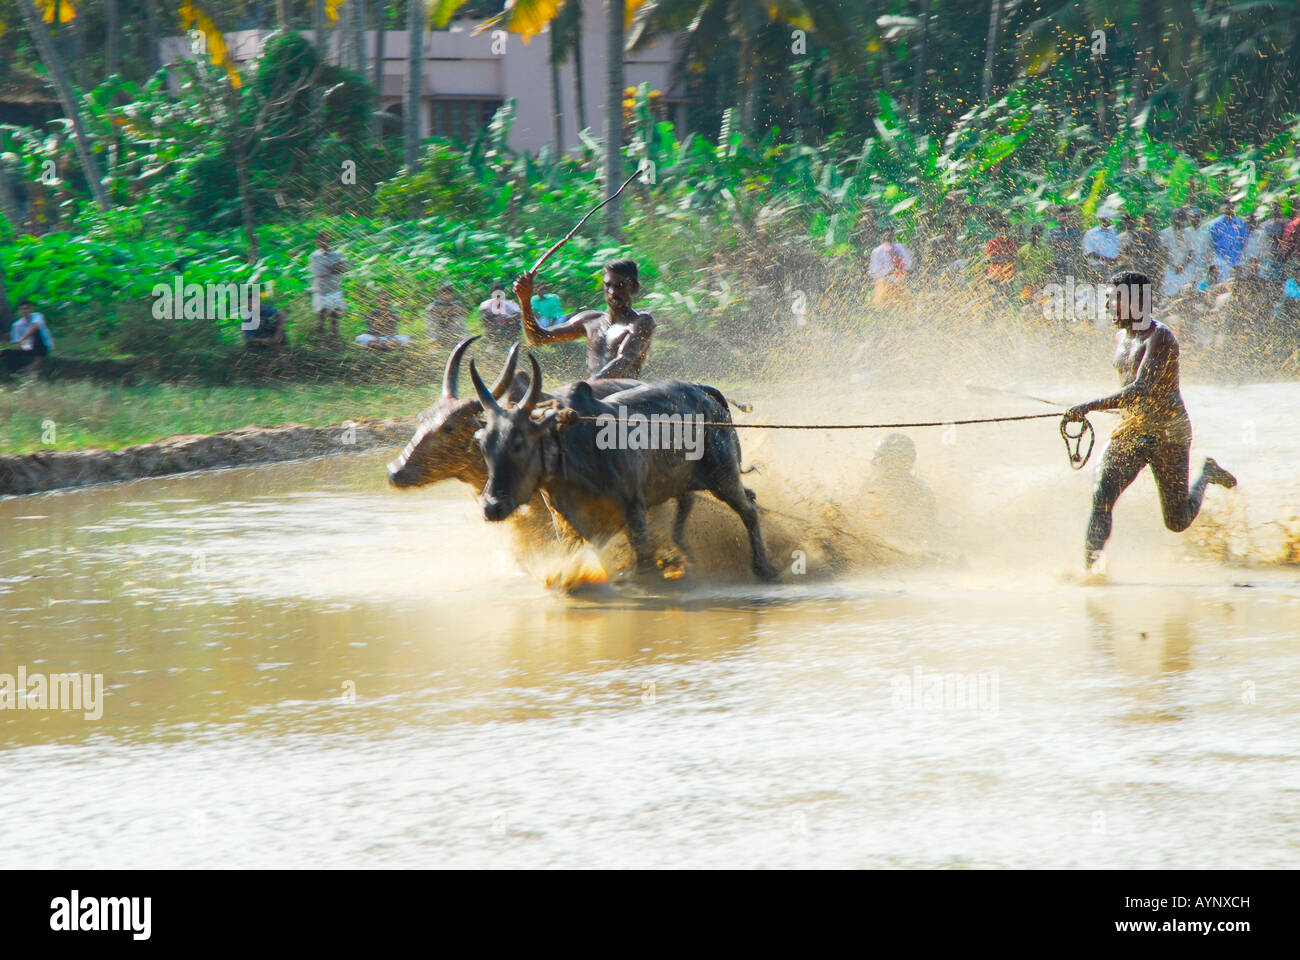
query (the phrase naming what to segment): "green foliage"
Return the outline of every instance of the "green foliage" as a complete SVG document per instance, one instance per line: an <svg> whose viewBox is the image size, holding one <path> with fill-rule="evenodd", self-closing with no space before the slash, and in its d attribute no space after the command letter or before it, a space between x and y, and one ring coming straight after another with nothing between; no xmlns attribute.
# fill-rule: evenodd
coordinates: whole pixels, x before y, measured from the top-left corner
<svg viewBox="0 0 1300 960"><path fill-rule="evenodd" d="M487 212L492 201L492 191L483 183L470 166L464 153L446 141L436 140L425 145L419 168L415 173L396 177L380 185L375 196L379 216L394 219L437 216L477 223Z"/></svg>

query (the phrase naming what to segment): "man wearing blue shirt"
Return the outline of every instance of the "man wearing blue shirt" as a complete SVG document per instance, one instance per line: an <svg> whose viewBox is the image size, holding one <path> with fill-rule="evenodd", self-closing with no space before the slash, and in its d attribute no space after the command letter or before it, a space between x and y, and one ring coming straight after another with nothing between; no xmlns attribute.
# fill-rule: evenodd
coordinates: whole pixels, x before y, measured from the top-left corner
<svg viewBox="0 0 1300 960"><path fill-rule="evenodd" d="M1211 221L1208 227L1208 235L1210 243L1211 261L1218 272L1218 282L1223 283L1231 279L1233 271L1241 261L1244 249L1250 234L1250 226L1244 219L1236 215L1234 206L1230 201L1222 204L1220 216Z"/></svg>

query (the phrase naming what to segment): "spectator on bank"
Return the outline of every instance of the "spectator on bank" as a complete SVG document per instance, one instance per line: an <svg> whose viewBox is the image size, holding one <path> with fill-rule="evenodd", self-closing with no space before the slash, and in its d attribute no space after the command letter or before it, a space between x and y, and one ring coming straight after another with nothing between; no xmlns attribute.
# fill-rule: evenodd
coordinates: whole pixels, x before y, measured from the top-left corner
<svg viewBox="0 0 1300 960"><path fill-rule="evenodd" d="M1282 241L1287 222L1283 217L1267 217L1257 224L1252 231L1243 251L1242 263L1247 274L1267 284L1280 284L1286 279L1282 251Z"/></svg>
<svg viewBox="0 0 1300 960"><path fill-rule="evenodd" d="M1125 229L1121 234L1121 256L1125 260L1127 268L1135 270L1153 278L1161 274L1164 266L1160 235L1154 228L1154 216L1150 211L1146 211L1139 217L1125 216Z"/></svg>
<svg viewBox="0 0 1300 960"><path fill-rule="evenodd" d="M264 291L260 293L259 312L256 326L243 330L245 346L252 348L264 348L287 346L287 332L284 314L268 298L268 294Z"/></svg>
<svg viewBox="0 0 1300 960"><path fill-rule="evenodd" d="M1084 233L1082 249L1094 282L1105 282L1116 270L1120 255L1121 246L1119 236L1112 225L1112 218L1110 213L1099 213L1097 217L1098 224Z"/></svg>
<svg viewBox="0 0 1300 960"><path fill-rule="evenodd" d="M1280 254L1285 272L1293 277L1300 272L1300 214L1293 218L1284 227L1280 243Z"/></svg>
<svg viewBox="0 0 1300 960"><path fill-rule="evenodd" d="M905 308L909 302L905 284L906 278L912 269L914 260L911 252L904 244L896 242L896 234L891 227L883 232L881 243L872 250L869 261L869 275L874 283L874 304L879 309Z"/></svg>
<svg viewBox="0 0 1300 960"><path fill-rule="evenodd" d="M1162 296L1170 298L1187 296L1195 292L1200 279L1201 267L1199 252L1198 233L1194 223L1194 216L1190 208L1180 207L1174 211L1171 225L1159 233L1165 264L1162 282Z"/></svg>
<svg viewBox="0 0 1300 960"><path fill-rule="evenodd" d="M1226 202L1220 207L1220 215L1207 223L1207 235L1209 243L1210 262L1217 274L1217 282L1224 283L1232 279L1233 273L1241 262L1245 246L1250 234L1250 227L1246 220L1237 215L1234 204Z"/></svg>
<svg viewBox="0 0 1300 960"><path fill-rule="evenodd" d="M1067 206L1063 205L1057 209L1057 224L1047 231L1046 240L1052 254L1049 282L1064 284L1067 276L1081 277L1080 258L1083 239L1083 234L1080 228L1077 212Z"/></svg>
<svg viewBox="0 0 1300 960"><path fill-rule="evenodd" d="M995 290L1009 297L1012 295L1016 276L1016 266L1015 262L1018 246L1009 232L1007 221L1002 216L993 220L994 235L987 242L984 249L985 269L986 279Z"/></svg>
<svg viewBox="0 0 1300 960"><path fill-rule="evenodd" d="M337 251L332 248L332 241L328 233L321 231L317 237L317 249L312 252L309 258L309 267L312 279L312 291L313 311L317 318L317 336L324 336L326 318L330 321L332 337L339 338L339 320L346 312L347 306L342 293L342 274L349 271L351 267Z"/></svg>
<svg viewBox="0 0 1300 960"><path fill-rule="evenodd" d="M454 288L449 284L445 284L439 288L437 297L425 307L426 331L428 338L435 348L451 347L463 337L465 332L464 317L464 310L456 298Z"/></svg>
<svg viewBox="0 0 1300 960"><path fill-rule="evenodd" d="M532 296L531 303L534 314L542 327L549 327L566 317L559 298L553 291L550 285L540 281L536 286L537 293Z"/></svg>
<svg viewBox="0 0 1300 960"><path fill-rule="evenodd" d="M1045 242L1042 225L1035 225L1031 228L1029 241L1020 247L1015 257L1016 275L1021 285L1020 298L1025 301L1034 300L1039 289L1045 284L1047 275L1052 265L1053 255L1050 246Z"/></svg>
<svg viewBox="0 0 1300 960"><path fill-rule="evenodd" d="M3 352L6 369L12 373L24 370L34 373L40 369L44 357L53 351L54 343L44 315L35 311L35 304L28 299L18 303L18 316L10 327L10 347Z"/></svg>
<svg viewBox="0 0 1300 960"><path fill-rule="evenodd" d="M506 288L499 284L492 287L490 297L479 305L479 310L485 335L489 341L499 345L507 345L518 338L520 319L522 312L518 304L506 297Z"/></svg>
<svg viewBox="0 0 1300 960"><path fill-rule="evenodd" d="M403 348L410 342L411 336L397 333L399 318L392 306L390 295L384 291L379 291L376 296L376 306L366 316L366 332L356 338L357 342L369 348L389 350Z"/></svg>

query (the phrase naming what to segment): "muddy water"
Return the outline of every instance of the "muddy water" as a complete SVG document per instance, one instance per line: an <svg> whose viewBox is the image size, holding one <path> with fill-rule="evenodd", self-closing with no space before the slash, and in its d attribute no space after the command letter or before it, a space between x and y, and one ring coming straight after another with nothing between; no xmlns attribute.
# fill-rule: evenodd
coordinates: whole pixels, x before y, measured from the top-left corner
<svg viewBox="0 0 1300 960"><path fill-rule="evenodd" d="M916 433L921 469L941 504L940 562L789 574L776 586L700 582L564 596L518 568L506 532L485 526L463 487L396 492L383 486L383 453L148 481L0 501L0 672L103 674L103 717L53 710L0 711L0 867L395 866L1300 867L1300 568L1276 562L1277 543L1299 500L1294 471L1300 387L1189 390L1197 447L1239 473L1240 492L1211 491L1195 543L1162 530L1150 479L1136 482L1118 509L1108 583L1084 586L1076 576L1090 475L1067 470L1054 424ZM749 443L760 501L780 507L835 498L848 525L872 440L774 435ZM927 419L960 399L963 411L1022 412L1013 401L866 392L844 415ZM808 413L820 399L770 400L771 419Z"/></svg>

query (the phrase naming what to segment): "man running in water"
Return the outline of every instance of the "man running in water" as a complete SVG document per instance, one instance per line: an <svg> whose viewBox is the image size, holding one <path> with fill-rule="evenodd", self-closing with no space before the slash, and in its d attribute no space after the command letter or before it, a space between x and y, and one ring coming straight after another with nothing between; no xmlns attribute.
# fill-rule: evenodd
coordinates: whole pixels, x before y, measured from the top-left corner
<svg viewBox="0 0 1300 960"><path fill-rule="evenodd" d="M1237 480L1208 457L1197 480L1188 488L1191 426L1180 391L1178 342L1170 329L1152 318L1152 280L1139 272L1122 272L1111 279L1112 322L1119 328L1114 363L1123 385L1117 393L1069 408L1065 415L1066 421L1081 421L1088 412L1118 408L1125 420L1112 434L1100 460L1086 542L1085 562L1091 569L1101 557L1112 528L1112 511L1117 498L1149 464L1157 484L1165 526L1176 533L1187 529L1199 513L1206 485L1211 482L1231 489Z"/></svg>
<svg viewBox="0 0 1300 960"><path fill-rule="evenodd" d="M529 345L553 344L586 338L588 343L585 380L619 378L640 379L655 327L652 315L634 312L630 304L639 291L638 266L633 260L614 260L603 265L603 284L607 311L585 310L548 328L539 325L532 309L533 277L527 273L516 281L513 288L522 311L522 326Z"/></svg>

